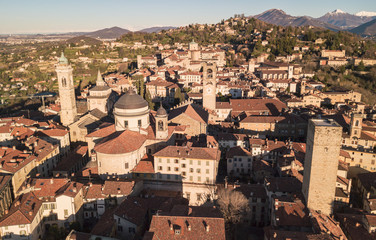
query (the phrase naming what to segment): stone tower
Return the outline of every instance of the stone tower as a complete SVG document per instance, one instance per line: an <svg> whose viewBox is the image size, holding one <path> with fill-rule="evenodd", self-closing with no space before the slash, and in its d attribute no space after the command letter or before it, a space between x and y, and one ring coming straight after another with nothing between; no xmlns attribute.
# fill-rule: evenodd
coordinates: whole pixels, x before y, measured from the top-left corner
<svg viewBox="0 0 376 240"><path fill-rule="evenodd" d="M60 59L59 57L59 62L56 67L57 76L58 80L59 91L59 95L61 107L60 115L61 123L65 126L67 126L75 121L75 118L77 114L76 103L74 88L73 75L72 76L73 69L68 63L68 61L62 52Z"/></svg>
<svg viewBox="0 0 376 240"><path fill-rule="evenodd" d="M215 63L203 63L203 107L210 110L215 110L216 106L216 78L217 68Z"/></svg>
<svg viewBox="0 0 376 240"><path fill-rule="evenodd" d="M302 191L306 201L307 207L314 210L319 210L324 214L329 215L332 213L332 209L335 196L336 183L339 157L342 134L342 128L338 123L333 120L319 119L309 119L308 129L306 150L304 166L304 171Z"/></svg>
<svg viewBox="0 0 376 240"><path fill-rule="evenodd" d="M109 111L112 107L112 103L109 98L112 92L111 88L108 87L104 81L101 74L99 70L98 69L98 73L95 87L89 90L89 95L87 98L88 106L88 110L91 111L95 109L96 108L103 112L104 113L108 113Z"/></svg>
<svg viewBox="0 0 376 240"><path fill-rule="evenodd" d="M292 79L293 77L294 67L291 65L289 65L288 68L288 79Z"/></svg>
<svg viewBox="0 0 376 240"><path fill-rule="evenodd" d="M363 114L359 113L352 113L351 117L350 128L350 135L351 139L353 137L360 138L361 136L362 126Z"/></svg>
<svg viewBox="0 0 376 240"><path fill-rule="evenodd" d="M163 107L161 102L161 105L159 109L158 109L155 117L156 135L156 139L167 139L168 135L168 115L165 109Z"/></svg>

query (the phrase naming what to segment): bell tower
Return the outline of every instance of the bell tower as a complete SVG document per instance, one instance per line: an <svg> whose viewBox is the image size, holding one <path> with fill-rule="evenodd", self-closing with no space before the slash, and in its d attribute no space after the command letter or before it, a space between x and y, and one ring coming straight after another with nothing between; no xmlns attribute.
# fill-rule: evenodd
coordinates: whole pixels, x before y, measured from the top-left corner
<svg viewBox="0 0 376 240"><path fill-rule="evenodd" d="M363 115L360 113L352 113L351 117L350 126L350 137L354 137L359 138L361 137L362 125Z"/></svg>
<svg viewBox="0 0 376 240"><path fill-rule="evenodd" d="M216 79L217 67L215 63L203 63L203 107L210 110L215 110L216 106Z"/></svg>
<svg viewBox="0 0 376 240"><path fill-rule="evenodd" d="M160 108L157 111L155 118L156 125L155 123L156 129L156 139L167 139L168 135L168 115L165 109L163 107L161 102Z"/></svg>
<svg viewBox="0 0 376 240"><path fill-rule="evenodd" d="M77 114L75 94L74 89L73 76L72 71L73 73L73 69L68 63L68 61L62 52L60 59L59 57L59 62L56 67L57 76L58 80L59 91L59 95L61 107L60 116L61 123L65 126L67 126L75 121L75 118Z"/></svg>

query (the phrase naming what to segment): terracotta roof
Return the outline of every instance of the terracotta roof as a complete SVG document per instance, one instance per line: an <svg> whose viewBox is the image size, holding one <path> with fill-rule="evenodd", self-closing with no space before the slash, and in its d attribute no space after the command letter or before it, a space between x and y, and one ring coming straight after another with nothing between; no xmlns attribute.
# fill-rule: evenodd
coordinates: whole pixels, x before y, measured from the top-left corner
<svg viewBox="0 0 376 240"><path fill-rule="evenodd" d="M152 219L149 231L153 233L153 239L183 239L212 240L216 240L225 239L225 226L223 218L198 217L180 216L160 216L154 215Z"/></svg>
<svg viewBox="0 0 376 240"><path fill-rule="evenodd" d="M207 123L209 118L209 115L207 111L206 111L202 108L194 104L189 104L184 106L173 109L170 112L168 117L170 121L171 120L182 114L185 114L193 119L202 123Z"/></svg>
<svg viewBox="0 0 376 240"><path fill-rule="evenodd" d="M59 146L58 144L53 144L42 139L34 136L31 136L26 140L25 145L29 147L29 149L32 149L33 153L37 158L38 161L40 161L47 157L49 154L58 155L54 153L53 152L60 147Z"/></svg>
<svg viewBox="0 0 376 240"><path fill-rule="evenodd" d="M83 184L82 183L74 182L68 182L66 185L61 188L56 192L56 196L63 195L70 197L75 197L79 191L83 188Z"/></svg>
<svg viewBox="0 0 376 240"><path fill-rule="evenodd" d="M154 154L153 156L158 157L165 157L184 158L195 159L214 160L219 161L221 152L216 148L206 148L196 147L168 146Z"/></svg>
<svg viewBox="0 0 376 240"><path fill-rule="evenodd" d="M144 144L146 140L146 136L142 134L128 130L124 130L126 131L115 132L101 140L94 148L94 150L100 153L111 154L120 154L132 152L138 150Z"/></svg>
<svg viewBox="0 0 376 240"><path fill-rule="evenodd" d="M103 194L110 195L130 195L133 190L135 183L134 181L105 181L103 190Z"/></svg>
<svg viewBox="0 0 376 240"><path fill-rule="evenodd" d="M0 227L7 226L29 224L33 221L42 205L42 201L41 201L32 193L28 193L19 196L15 200L9 210L8 214L5 214L0 220Z"/></svg>
<svg viewBox="0 0 376 240"><path fill-rule="evenodd" d="M47 129L40 132L43 133L45 135L53 137L54 136L64 136L70 133L67 130L63 129Z"/></svg>
<svg viewBox="0 0 376 240"><path fill-rule="evenodd" d="M100 125L100 128L92 132L85 136L88 137L96 137L101 138L106 137L115 132L115 125L113 124L110 125L107 125L102 127L102 129Z"/></svg>
<svg viewBox="0 0 376 240"><path fill-rule="evenodd" d="M252 156L252 153L251 153L246 149L239 146L235 147L233 147L228 150L226 154L226 158L232 158L236 156Z"/></svg>
<svg viewBox="0 0 376 240"><path fill-rule="evenodd" d="M153 157L151 156L145 155L141 161L136 165L132 171L132 172L139 173L155 173L153 163Z"/></svg>
<svg viewBox="0 0 376 240"><path fill-rule="evenodd" d="M298 179L290 177L270 177L265 180L265 183L267 190L275 193L276 192L296 193L300 193L301 191L302 184Z"/></svg>
<svg viewBox="0 0 376 240"><path fill-rule="evenodd" d="M90 184L90 185L86 187L86 192L84 198L87 199L101 199L106 197L102 192L102 184Z"/></svg>
<svg viewBox="0 0 376 240"><path fill-rule="evenodd" d="M310 227L311 225L310 216L309 218L308 210L303 203L299 200L295 202L291 202L279 201L276 199L274 204L275 208L275 212L276 224L278 226L291 226L306 227Z"/></svg>
<svg viewBox="0 0 376 240"><path fill-rule="evenodd" d="M38 198L45 199L54 198L59 189L63 188L69 181L68 179L64 178L36 178L29 180L31 182L29 183L33 190L33 192Z"/></svg>
<svg viewBox="0 0 376 240"><path fill-rule="evenodd" d="M272 115L279 115L283 108L287 108L285 104L279 100L275 99L230 99L230 103L232 106L233 112L249 112L253 113L260 112L268 112Z"/></svg>
<svg viewBox="0 0 376 240"><path fill-rule="evenodd" d="M136 226L140 226L146 221L147 207L140 202L136 200L126 198L120 205L119 205L114 213L114 215L118 216L136 225Z"/></svg>
<svg viewBox="0 0 376 240"><path fill-rule="evenodd" d="M5 172L15 173L30 163L36 160L36 156L33 155L29 153L24 153L18 150L13 150L13 149L10 151L4 151L2 152L6 155L0 159L1 169L2 170L7 171Z"/></svg>

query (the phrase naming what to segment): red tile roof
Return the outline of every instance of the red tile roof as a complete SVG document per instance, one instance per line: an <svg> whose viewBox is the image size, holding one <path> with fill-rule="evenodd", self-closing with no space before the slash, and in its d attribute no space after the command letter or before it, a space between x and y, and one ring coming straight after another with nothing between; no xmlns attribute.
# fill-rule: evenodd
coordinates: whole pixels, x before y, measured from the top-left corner
<svg viewBox="0 0 376 240"><path fill-rule="evenodd" d="M155 173L153 163L153 157L151 156L145 155L145 157L136 165L132 171L132 172L139 173Z"/></svg>
<svg viewBox="0 0 376 240"><path fill-rule="evenodd" d="M199 159L210 160L214 160L219 161L220 157L220 150L216 148L204 148L200 147L172 146L168 146L154 154L153 156L158 157L165 157L182 158Z"/></svg>
<svg viewBox="0 0 376 240"><path fill-rule="evenodd" d="M198 217L180 216L160 216L154 215L150 226L149 231L153 233L153 239L180 239L211 240L216 240L225 239L225 226L223 218Z"/></svg>
<svg viewBox="0 0 376 240"><path fill-rule="evenodd" d="M8 213L3 216L0 220L0 227L7 226L29 224L33 221L42 205L42 201L41 201L32 193L27 193L20 196L16 198L11 207Z"/></svg>
<svg viewBox="0 0 376 240"><path fill-rule="evenodd" d="M133 190L135 183L134 181L105 181L103 190L103 194L110 195L130 195Z"/></svg>
<svg viewBox="0 0 376 240"><path fill-rule="evenodd" d="M130 130L126 130L121 132L115 132L101 140L95 147L94 150L100 153L111 154L120 154L132 152L138 150L144 144L146 140L146 136L142 134Z"/></svg>

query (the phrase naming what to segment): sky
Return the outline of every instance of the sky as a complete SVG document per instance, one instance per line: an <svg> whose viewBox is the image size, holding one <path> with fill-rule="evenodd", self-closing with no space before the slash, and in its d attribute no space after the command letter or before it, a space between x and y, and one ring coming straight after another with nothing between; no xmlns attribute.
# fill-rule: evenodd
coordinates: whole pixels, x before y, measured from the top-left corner
<svg viewBox="0 0 376 240"><path fill-rule="evenodd" d="M81 31L92 31L115 26L125 28L133 31L154 26L182 26L194 23L215 23L231 17L235 14L243 13L247 16L259 14L269 9L276 8L284 10L288 15L299 16L305 15L315 17L319 17L336 9L340 9L349 13L355 13L361 11L376 11L376 0L313 0L309 1L299 0L269 0L265 1L255 0L137 0L130 1L126 0L0 0L0 34L31 33L51 33Z"/></svg>

